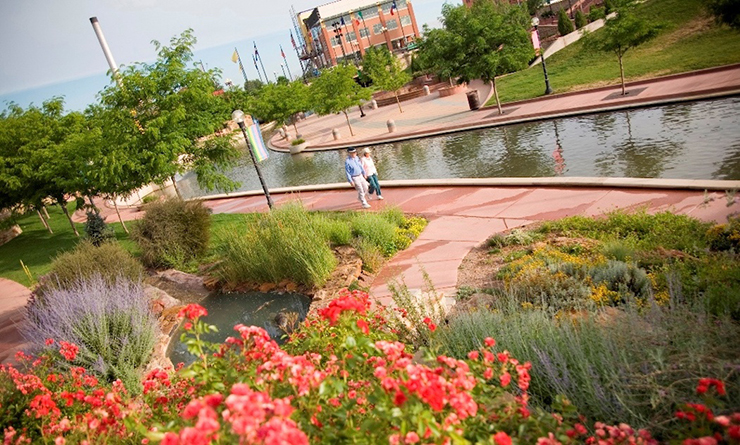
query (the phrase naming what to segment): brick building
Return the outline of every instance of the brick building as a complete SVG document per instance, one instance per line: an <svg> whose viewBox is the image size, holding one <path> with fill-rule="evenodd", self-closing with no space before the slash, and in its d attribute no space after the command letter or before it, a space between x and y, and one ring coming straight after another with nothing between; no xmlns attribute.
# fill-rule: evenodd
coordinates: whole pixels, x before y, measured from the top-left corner
<svg viewBox="0 0 740 445"><path fill-rule="evenodd" d="M300 58L305 64L318 68L335 65L344 60L361 60L369 47L386 47L391 51L403 51L409 43L420 36L412 5L410 0L389 0L385 1L363 0L338 0L297 14L296 20L301 33L301 42Z"/></svg>

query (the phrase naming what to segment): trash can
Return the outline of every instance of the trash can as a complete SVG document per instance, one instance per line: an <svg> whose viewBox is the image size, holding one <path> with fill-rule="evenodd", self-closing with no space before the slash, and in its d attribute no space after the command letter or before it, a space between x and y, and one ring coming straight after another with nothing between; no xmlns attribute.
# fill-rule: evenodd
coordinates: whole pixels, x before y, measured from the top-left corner
<svg viewBox="0 0 740 445"><path fill-rule="evenodd" d="M477 90L474 90L467 92L467 97L469 105L470 110L476 110L480 108L480 102L478 92Z"/></svg>

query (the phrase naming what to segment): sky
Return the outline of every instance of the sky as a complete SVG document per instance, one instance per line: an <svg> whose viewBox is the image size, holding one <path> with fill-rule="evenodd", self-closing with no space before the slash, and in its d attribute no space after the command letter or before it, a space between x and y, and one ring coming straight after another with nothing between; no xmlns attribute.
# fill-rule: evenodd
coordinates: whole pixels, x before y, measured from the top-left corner
<svg viewBox="0 0 740 445"><path fill-rule="evenodd" d="M239 50L248 78L257 79L258 75L251 58L255 42L268 75L273 81L275 75L283 75L283 67L295 77L301 74L299 62L290 40L291 20L289 11L292 5L297 12L323 4L327 0L283 0L228 2L216 0L17 0L0 0L0 111L12 101L25 108L31 103L37 105L54 96L64 96L67 110L83 110L110 81L106 73L109 68L89 19L97 17L117 65L129 65L139 62L153 62L157 56L152 40L165 44L186 29L192 28L198 41L194 49L195 61L201 61L206 69L218 68L222 70L222 80L230 79L239 84L244 80L237 65L230 60L235 47ZM441 8L445 0L412 0L419 28L425 23L438 28ZM280 54L281 44L287 58L287 68ZM459 4L460 0L448 0Z"/></svg>

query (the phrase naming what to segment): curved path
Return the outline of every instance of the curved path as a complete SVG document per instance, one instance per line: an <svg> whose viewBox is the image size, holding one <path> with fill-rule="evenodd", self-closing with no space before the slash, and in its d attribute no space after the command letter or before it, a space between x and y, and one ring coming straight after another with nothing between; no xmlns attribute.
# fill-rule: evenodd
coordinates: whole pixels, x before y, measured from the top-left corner
<svg viewBox="0 0 740 445"><path fill-rule="evenodd" d="M553 118L657 105L685 101L713 98L740 94L740 64L725 66L628 83L626 96L622 96L620 85L541 97L502 105L504 114L500 116L496 107L487 107L470 112L466 95L461 93L441 99L436 93L402 103L403 113L394 104L374 110L365 110L367 117L359 118L359 109L351 110L350 119L355 135L351 136L343 113L320 117L313 115L296 125L298 130L310 144L306 151L332 150L352 146L366 146L468 130ZM267 144L274 150L288 152L290 143L276 135ZM490 86L480 81L473 81L469 87L479 90L482 104L491 92ZM396 131L389 134L386 123L391 118L395 123ZM342 137L335 142L331 134L334 127L340 131ZM294 128L289 126L289 133L294 136Z"/></svg>

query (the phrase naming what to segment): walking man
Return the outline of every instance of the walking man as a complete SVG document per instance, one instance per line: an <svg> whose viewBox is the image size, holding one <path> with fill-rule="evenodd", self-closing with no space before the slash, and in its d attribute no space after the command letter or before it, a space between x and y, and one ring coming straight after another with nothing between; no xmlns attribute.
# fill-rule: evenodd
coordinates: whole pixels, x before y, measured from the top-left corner
<svg viewBox="0 0 740 445"><path fill-rule="evenodd" d="M368 191L368 183L366 180L367 175L360 162L357 156L357 152L355 148L348 148L348 156L345 162L345 169L348 182L358 191L358 198L361 203L363 208L371 208L366 199Z"/></svg>

